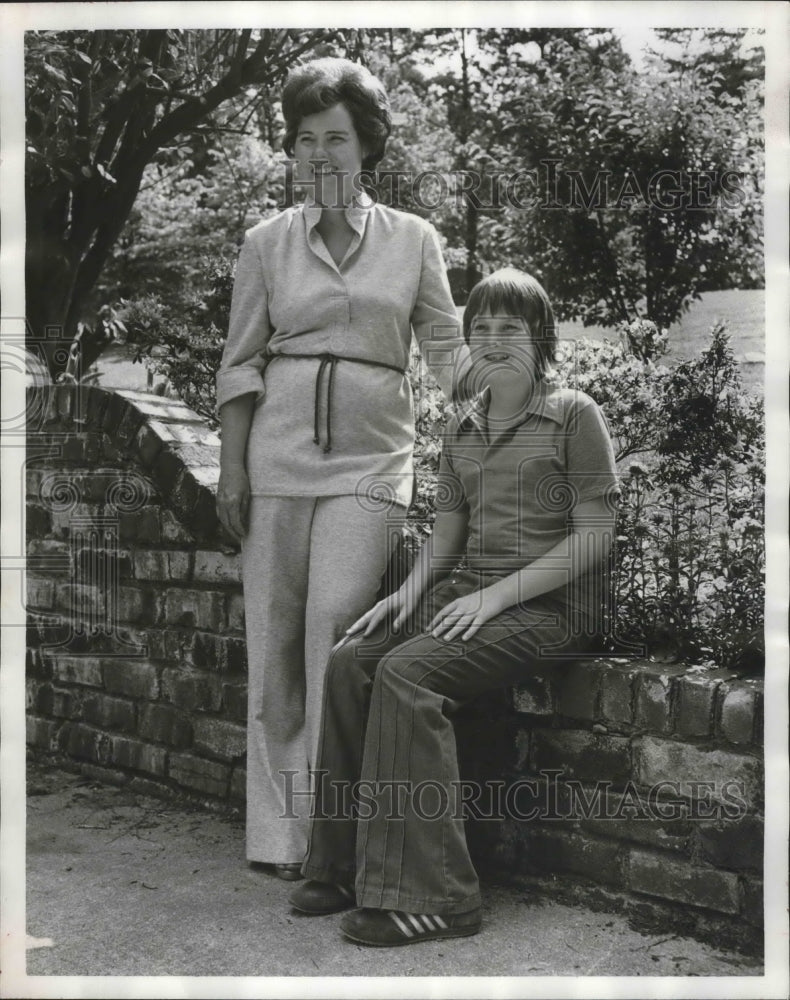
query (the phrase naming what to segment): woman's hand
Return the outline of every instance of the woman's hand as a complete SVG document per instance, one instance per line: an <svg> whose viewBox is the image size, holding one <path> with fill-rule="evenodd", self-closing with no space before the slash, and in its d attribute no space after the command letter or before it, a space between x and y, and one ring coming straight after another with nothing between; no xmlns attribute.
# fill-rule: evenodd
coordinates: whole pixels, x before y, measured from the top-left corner
<svg viewBox="0 0 790 1000"><path fill-rule="evenodd" d="M254 392L248 392L227 401L220 407L221 436L220 473L217 496L217 510L220 523L230 537L240 544L247 532L250 498L250 488L245 461L245 456L256 397Z"/></svg>
<svg viewBox="0 0 790 1000"><path fill-rule="evenodd" d="M347 629L346 635L350 636L363 630L363 637L369 636L378 626L381 622L388 618L392 619L391 627L393 631L397 632L415 610L419 602L421 591L416 584L407 579L400 589L380 601Z"/></svg>
<svg viewBox="0 0 790 1000"><path fill-rule="evenodd" d="M504 610L500 598L488 588L472 592L451 602L440 610L428 626L428 630L434 638L440 638L449 641L459 636L464 641L468 640L478 631L481 626Z"/></svg>
<svg viewBox="0 0 790 1000"><path fill-rule="evenodd" d="M250 489L249 480L245 469L240 466L235 466L229 469L221 467L217 496L217 511L220 522L229 535L240 544L247 532L250 497Z"/></svg>

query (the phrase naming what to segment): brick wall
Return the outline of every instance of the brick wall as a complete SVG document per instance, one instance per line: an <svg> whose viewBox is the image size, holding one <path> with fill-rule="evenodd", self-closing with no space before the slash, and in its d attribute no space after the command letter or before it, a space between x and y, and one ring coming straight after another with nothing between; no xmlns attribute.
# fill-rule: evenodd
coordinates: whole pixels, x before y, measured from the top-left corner
<svg viewBox="0 0 790 1000"><path fill-rule="evenodd" d="M507 693L460 719L463 772L471 786L482 789L472 836L477 863L493 876L624 909L643 922L686 931L751 950L761 948L764 786L762 740L762 682L720 670L645 661L596 660L576 663ZM491 782L504 785L496 801Z"/></svg>
<svg viewBox="0 0 790 1000"><path fill-rule="evenodd" d="M246 663L243 606L237 555L220 537L214 504L220 441L187 406L158 396L81 386L30 389L27 473L28 609L27 705L29 745L67 756L89 774L157 794L188 793L214 803L243 804L245 771ZM550 668L545 677L467 708L458 722L463 769L477 819L469 828L476 861L490 873L626 908L633 914L754 947L760 939L763 812L762 683L717 670L623 660L597 661Z"/></svg>
<svg viewBox="0 0 790 1000"><path fill-rule="evenodd" d="M27 412L32 414L27 463L27 522L29 639L27 692L29 742L35 746L60 752L101 770L103 776L150 790L179 788L223 800L243 801L246 703L246 647L238 556L220 537L214 499L219 467L219 440L185 404L153 395L81 386L31 389Z"/></svg>

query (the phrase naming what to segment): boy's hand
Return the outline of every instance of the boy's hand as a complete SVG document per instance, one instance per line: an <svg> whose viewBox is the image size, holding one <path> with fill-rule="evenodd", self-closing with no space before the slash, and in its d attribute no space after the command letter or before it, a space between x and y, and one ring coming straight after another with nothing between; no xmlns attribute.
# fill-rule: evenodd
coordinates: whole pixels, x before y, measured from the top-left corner
<svg viewBox="0 0 790 1000"><path fill-rule="evenodd" d="M397 632L414 610L419 602L420 591L407 580L399 590L380 601L346 630L346 635L350 636L364 629L363 636L368 637L384 619L392 618L391 629Z"/></svg>
<svg viewBox="0 0 790 1000"><path fill-rule="evenodd" d="M481 626L504 610L498 597L487 588L470 593L451 602L439 611L427 628L434 637L449 641L459 636L463 642L468 640L478 631Z"/></svg>

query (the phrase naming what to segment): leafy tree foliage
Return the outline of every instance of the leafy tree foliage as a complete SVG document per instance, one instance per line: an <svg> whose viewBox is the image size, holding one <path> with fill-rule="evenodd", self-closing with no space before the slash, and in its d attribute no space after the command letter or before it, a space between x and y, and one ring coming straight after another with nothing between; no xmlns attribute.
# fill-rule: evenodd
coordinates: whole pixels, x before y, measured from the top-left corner
<svg viewBox="0 0 790 1000"><path fill-rule="evenodd" d="M199 291L206 276L203 263L208 256L234 261L243 232L262 218L278 210L283 202L283 164L263 140L218 129L198 155L191 142L175 156L160 154L145 168L138 197L95 289L96 303L136 298L142 289L145 295L157 295L177 313L179 305Z"/></svg>
<svg viewBox="0 0 790 1000"><path fill-rule="evenodd" d="M761 136L754 134L759 118L759 94L752 83L744 96L719 95L715 82L659 64L642 74L623 64L622 53L588 35L586 44L573 46L560 36L543 45L549 56L532 63L530 71L513 76L513 97L500 107L499 161L530 174L522 189L522 204L507 205L494 232L503 258L539 273L549 288L561 314L590 324L615 325L642 317L668 327L706 283L709 268L724 282L738 274L748 286L759 282L761 271Z"/></svg>
<svg viewBox="0 0 790 1000"><path fill-rule="evenodd" d="M372 37L386 34L388 54L397 70L409 78L415 97L429 114L435 136L440 137L438 145L422 143L427 155L413 165L411 176L415 183L411 199L402 201L402 207L429 215L446 240L446 256L451 286L457 303L464 302L471 288L488 268L486 232L490 227L490 211L477 194L478 178L490 175L497 165L490 151L496 133L490 110L495 101L491 88L497 80L487 73L485 55L479 49L479 32L468 29L434 29L414 32L371 32Z"/></svg>
<svg viewBox="0 0 790 1000"><path fill-rule="evenodd" d="M652 59L678 73L689 72L713 86L715 96L720 97L725 94L734 97L744 97L755 85L760 86L764 73L764 53L761 45L749 44L750 29L698 28L656 28L655 33L662 44L660 49L649 49Z"/></svg>
<svg viewBox="0 0 790 1000"><path fill-rule="evenodd" d="M248 29L193 32L179 30L30 32L26 51L27 123L26 202L27 220L26 285L28 292L28 319L35 339L46 347L51 374L57 375L59 349L75 335L88 299L136 200L147 164L178 138L200 127L217 108L252 86L268 88L278 85L296 59L325 42L330 33ZM58 337L45 338L46 329L61 328Z"/></svg>
<svg viewBox="0 0 790 1000"><path fill-rule="evenodd" d="M178 395L213 427L217 426L215 382L227 333L233 282L234 260L206 254L200 263L198 279L189 291L175 297L151 293L123 302L120 314L135 348L135 361L145 361L152 370L164 376Z"/></svg>
<svg viewBox="0 0 790 1000"><path fill-rule="evenodd" d="M28 286L33 336L41 338L47 326L60 325L67 342L81 323L96 336L112 331L99 312L139 292L176 297L188 293L206 250L232 255L242 229L283 203L276 150L278 108L273 95L293 61L329 52L359 57L384 79L399 120L377 185L381 197L406 210L430 216L442 235L457 302L480 274L507 263L534 271L550 289L561 317L612 325L645 317L667 326L701 289L762 284L761 211L761 49L739 51L743 32L664 31L676 44L637 74L612 31L599 29L405 30L354 32L103 32L31 33L28 44ZM495 186L506 182L506 196L497 202Z"/></svg>
<svg viewBox="0 0 790 1000"><path fill-rule="evenodd" d="M415 95L452 137L451 148L414 164L417 171L447 171L447 196L431 205L430 216L447 240L447 258L459 303L479 275L504 264L518 264L538 274L551 290L561 316L611 326L644 318L668 327L702 290L726 287L759 287L763 284L762 231L763 136L761 123L763 54L759 47L741 51L744 31L674 29L659 32L662 43L643 70L636 71L614 32L607 29L438 29L420 32L374 31L365 35L363 53L387 53L393 73L408 79ZM424 199L402 207L424 211Z"/></svg>

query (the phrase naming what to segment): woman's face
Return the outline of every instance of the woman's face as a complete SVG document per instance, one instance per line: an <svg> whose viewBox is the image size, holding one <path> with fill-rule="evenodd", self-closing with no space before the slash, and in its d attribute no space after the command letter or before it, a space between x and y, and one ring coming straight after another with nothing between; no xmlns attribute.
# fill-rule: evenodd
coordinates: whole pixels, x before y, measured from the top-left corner
<svg viewBox="0 0 790 1000"><path fill-rule="evenodd" d="M365 153L348 110L341 102L324 110L304 117L299 124L294 143L294 155L297 164L296 177L304 186L313 187L312 193L315 201L326 207L341 207L347 205L359 189L358 176L362 168L362 160Z"/></svg>

